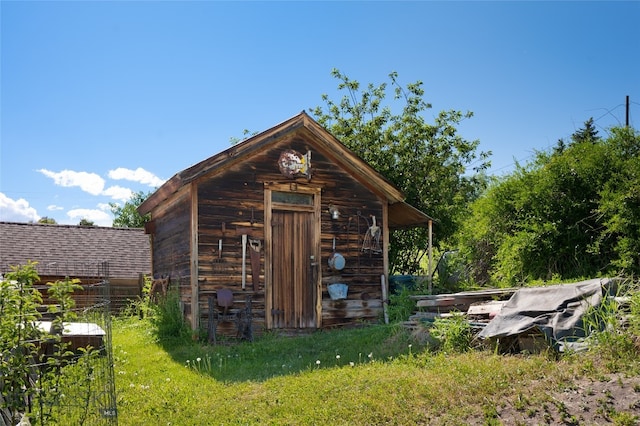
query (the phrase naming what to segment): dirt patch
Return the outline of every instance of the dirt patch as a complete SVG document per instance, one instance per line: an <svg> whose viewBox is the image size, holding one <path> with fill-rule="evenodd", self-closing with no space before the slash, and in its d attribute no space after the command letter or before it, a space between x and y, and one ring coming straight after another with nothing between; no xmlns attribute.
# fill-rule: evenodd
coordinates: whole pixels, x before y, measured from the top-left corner
<svg viewBox="0 0 640 426"><path fill-rule="evenodd" d="M556 425L602 425L606 424L635 425L640 425L640 376L628 377L619 374L603 377L597 381L586 379L579 379L561 391L550 393L546 401L532 404L525 401L521 404L511 401L501 407L497 407L497 420L506 425L537 425L541 424Z"/></svg>

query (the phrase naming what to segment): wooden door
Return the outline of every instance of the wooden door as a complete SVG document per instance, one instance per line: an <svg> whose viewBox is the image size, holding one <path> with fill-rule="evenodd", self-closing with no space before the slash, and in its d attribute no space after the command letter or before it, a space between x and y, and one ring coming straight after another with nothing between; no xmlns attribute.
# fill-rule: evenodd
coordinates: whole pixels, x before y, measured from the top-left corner
<svg viewBox="0 0 640 426"><path fill-rule="evenodd" d="M272 323L274 328L314 328L316 324L316 292L314 251L312 245L314 228L313 213L302 211L272 211L272 218L273 287L272 296Z"/></svg>
<svg viewBox="0 0 640 426"><path fill-rule="evenodd" d="M320 188L300 185L265 184L265 223L270 225L265 227L265 303L266 325L268 329L282 329L315 328L321 327L321 271L317 261L320 250Z"/></svg>

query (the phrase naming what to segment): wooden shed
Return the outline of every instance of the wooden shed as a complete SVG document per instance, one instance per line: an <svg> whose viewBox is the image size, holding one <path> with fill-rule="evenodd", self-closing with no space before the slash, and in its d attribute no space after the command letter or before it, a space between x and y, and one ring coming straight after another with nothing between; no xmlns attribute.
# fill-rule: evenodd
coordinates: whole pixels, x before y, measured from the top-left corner
<svg viewBox="0 0 640 426"><path fill-rule="evenodd" d="M405 203L403 193L304 112L256 135L173 176L138 208L139 214L152 214L146 230L151 236L153 273L155 277L170 276L172 285L178 285L184 313L195 331L211 321L210 313L217 315L210 303L220 289L231 289L233 309L242 309L248 302L251 309L251 324L254 331L273 330L287 333L382 320L388 289L388 237L390 229L397 227L430 226L431 218ZM233 323L224 327L220 324L222 334L235 334Z"/></svg>

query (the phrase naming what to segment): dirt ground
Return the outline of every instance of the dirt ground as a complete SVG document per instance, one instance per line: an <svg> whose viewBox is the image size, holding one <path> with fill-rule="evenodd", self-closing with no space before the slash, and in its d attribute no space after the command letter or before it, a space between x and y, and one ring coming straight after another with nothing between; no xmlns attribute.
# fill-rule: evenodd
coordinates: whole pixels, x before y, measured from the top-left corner
<svg viewBox="0 0 640 426"><path fill-rule="evenodd" d="M516 407L510 404L503 407L498 407L498 420L505 425L621 425L640 425L640 376L626 377L621 374L607 376L598 381L583 379L574 383L571 387L550 395L550 402L540 407L534 407L530 406Z"/></svg>

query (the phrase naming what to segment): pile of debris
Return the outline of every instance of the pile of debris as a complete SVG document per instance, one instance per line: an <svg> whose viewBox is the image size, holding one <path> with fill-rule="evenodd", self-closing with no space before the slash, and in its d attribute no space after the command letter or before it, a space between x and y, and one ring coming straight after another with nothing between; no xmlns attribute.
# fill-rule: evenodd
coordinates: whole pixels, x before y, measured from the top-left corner
<svg viewBox="0 0 640 426"><path fill-rule="evenodd" d="M614 297L620 280L605 278L584 281L576 283L513 289L491 289L450 294L415 296L417 310L404 325L413 330L428 328L436 318L447 318L460 313L464 314L471 325L477 340L490 344L502 352L520 352L525 351L533 353L551 348L561 352L568 349L577 350L581 349L582 341L588 331L582 321L585 314L590 310L599 306L605 298L609 297L624 305L624 299Z"/></svg>

